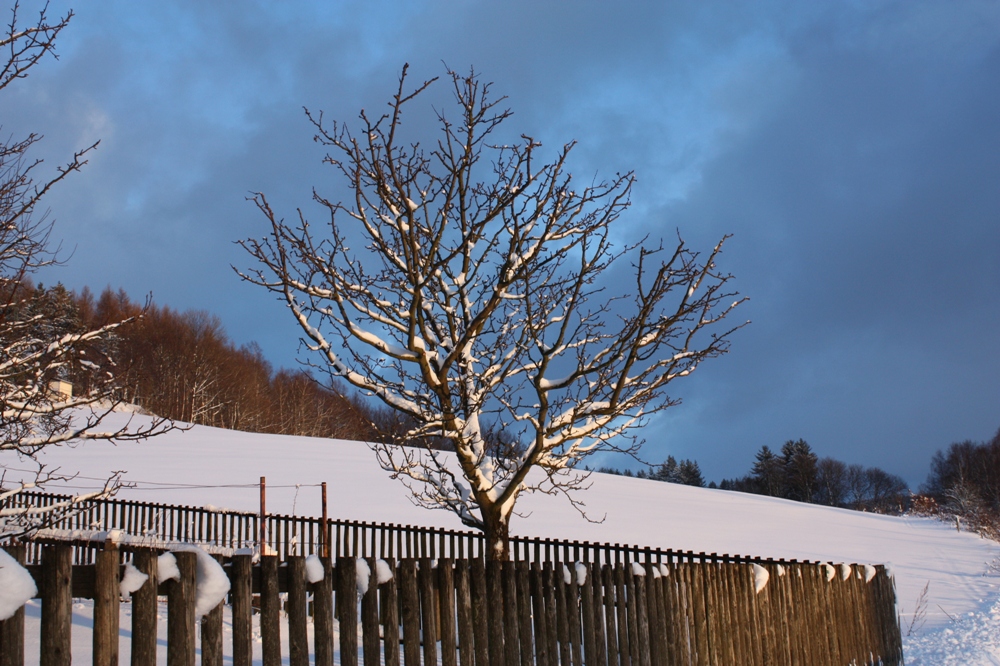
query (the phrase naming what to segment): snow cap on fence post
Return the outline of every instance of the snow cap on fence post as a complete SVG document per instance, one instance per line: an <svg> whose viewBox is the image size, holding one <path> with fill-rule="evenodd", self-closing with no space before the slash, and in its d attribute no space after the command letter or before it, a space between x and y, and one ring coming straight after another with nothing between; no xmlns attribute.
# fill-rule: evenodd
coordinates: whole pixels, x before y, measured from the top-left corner
<svg viewBox="0 0 1000 666"><path fill-rule="evenodd" d="M322 581L325 576L323 564L319 557L315 554L310 554L305 561L305 568L308 582L312 584Z"/></svg>
<svg viewBox="0 0 1000 666"><path fill-rule="evenodd" d="M31 574L4 550L0 547L0 621L10 618L30 599L37 595L37 588Z"/></svg>
<svg viewBox="0 0 1000 666"><path fill-rule="evenodd" d="M842 581L846 581L850 576L852 570L850 564L845 563L841 563L839 566L841 578Z"/></svg>
<svg viewBox="0 0 1000 666"><path fill-rule="evenodd" d="M181 576L176 561L176 559L172 553L167 552L160 555L157 560L157 580L159 585L171 579L179 581Z"/></svg>
<svg viewBox="0 0 1000 666"><path fill-rule="evenodd" d="M770 574L766 568L755 563L752 566L754 575L755 593L758 594L767 586Z"/></svg>
<svg viewBox="0 0 1000 666"><path fill-rule="evenodd" d="M876 575L877 571L875 567L869 564L865 564L863 568L864 568L864 579L866 583L870 583Z"/></svg>
<svg viewBox="0 0 1000 666"><path fill-rule="evenodd" d="M575 568L577 576L577 584L581 586L586 583L587 579L588 570L586 564L578 561L575 565Z"/></svg>
<svg viewBox="0 0 1000 666"><path fill-rule="evenodd" d="M195 613L198 618L207 614L223 601L230 589L231 585L229 578L221 564L208 553L199 547L191 545L186 545L173 549L177 551L192 552L196 554L196 590ZM174 566L176 569L176 563L174 559Z"/></svg>
<svg viewBox="0 0 1000 666"><path fill-rule="evenodd" d="M820 563L820 567L823 569L825 578L827 582L831 582L836 574L836 570L831 564L827 563Z"/></svg>
<svg viewBox="0 0 1000 666"><path fill-rule="evenodd" d="M129 598L133 592L137 591L145 584L149 577L148 575L140 571L131 562L125 563L125 571L119 585L121 597Z"/></svg>
<svg viewBox="0 0 1000 666"><path fill-rule="evenodd" d="M371 571L367 561L363 558L355 558L357 590L359 595L363 595L367 593L369 586Z"/></svg>
<svg viewBox="0 0 1000 666"><path fill-rule="evenodd" d="M646 571L644 565L638 562L632 562L632 574L635 576L646 576Z"/></svg>
<svg viewBox="0 0 1000 666"><path fill-rule="evenodd" d="M393 579L394 575L393 571L388 562L383 559L378 559L376 562L376 578L379 585L383 584Z"/></svg>

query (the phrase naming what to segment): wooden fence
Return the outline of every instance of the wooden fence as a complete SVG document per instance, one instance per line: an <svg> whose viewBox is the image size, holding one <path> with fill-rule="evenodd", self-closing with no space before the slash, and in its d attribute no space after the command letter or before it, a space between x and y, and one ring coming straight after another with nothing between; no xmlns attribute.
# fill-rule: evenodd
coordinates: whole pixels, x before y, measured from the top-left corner
<svg viewBox="0 0 1000 666"><path fill-rule="evenodd" d="M265 518L266 552L277 554L283 562L290 557L324 552L324 543L330 544L329 554L332 558L347 557L392 559L431 558L469 559L484 558L485 540L481 532L335 519L328 519L324 537L322 518L268 514ZM117 499L85 501L79 511L58 521L51 527L67 532L122 530L132 544L158 547L178 543L191 543L229 556L242 548L259 552L260 514ZM511 558L516 562L584 562L613 565L640 562L666 563L678 560L708 562L748 559L742 556L654 548L635 545L511 536ZM11 497L9 507L22 506L43 507L68 500L71 496L46 493L22 493ZM103 541L93 543L77 538L73 559L76 564L91 564ZM39 563L40 551L38 544L28 550L28 563ZM755 559L759 563L783 564L783 560ZM60 540L72 540L72 535L62 534Z"/></svg>
<svg viewBox="0 0 1000 666"><path fill-rule="evenodd" d="M892 581L883 568L808 563L756 564L744 560L619 563L485 562L481 559L406 559L386 562L393 578L378 584L376 560L368 559L368 590L360 594L355 557L324 561L325 578L317 583L307 583L305 557L293 554L281 565L277 556L265 556L255 565L250 555L237 555L223 560L232 585L232 666L250 666L252 595L259 594L263 666L281 664L279 594L286 593L288 659L290 666L333 666L335 649L334 614L339 618L339 663L344 666L638 666L902 664L902 651ZM30 566L42 596L42 666L68 663L71 602L73 596L94 598L94 664L116 664L119 645L117 583L124 554L115 547L97 552L94 564L72 566L72 549L66 545L43 546L40 564ZM167 596L167 666L194 666L196 655L194 603L195 554L175 553L182 578L154 588L147 584L132 596L131 652L134 666L155 664L157 593ZM221 666L223 659L222 604L201 620L202 665ZM22 666L23 611L0 625L0 665ZM137 549L131 555L135 567L152 574L156 551ZM314 640L310 651L307 628L307 594L313 595Z"/></svg>

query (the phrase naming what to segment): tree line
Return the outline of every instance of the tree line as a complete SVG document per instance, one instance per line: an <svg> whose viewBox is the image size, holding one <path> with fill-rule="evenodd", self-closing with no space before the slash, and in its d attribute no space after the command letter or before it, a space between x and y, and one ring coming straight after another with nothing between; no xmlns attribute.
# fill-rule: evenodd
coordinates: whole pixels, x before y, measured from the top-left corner
<svg viewBox="0 0 1000 666"><path fill-rule="evenodd" d="M921 488L921 494L914 498L914 512L955 520L957 525L977 532L981 535L996 540L1000 540L1000 429L991 440L983 442L965 441L953 443L943 450L938 450L932 458L928 478Z"/></svg>
<svg viewBox="0 0 1000 666"><path fill-rule="evenodd" d="M906 510L909 505L910 492L907 483L900 477L878 468L846 463L831 457L819 458L804 439L788 440L777 453L765 445L757 452L752 468L747 475L733 479L725 479L718 485L720 489L741 491L810 503L880 513L898 514Z"/></svg>
<svg viewBox="0 0 1000 666"><path fill-rule="evenodd" d="M336 386L322 384L305 370L274 369L255 342L238 346L230 339L217 316L196 310L182 312L150 302L136 302L125 291L107 288L97 297L86 287L78 294L58 284L53 287L28 284L21 286L30 307L48 337L94 329L128 319L134 319L91 344L85 365L67 367L60 378L71 383L74 393L82 395L92 390L95 378L112 377L115 400L139 406L150 413L173 420L242 431L373 441L393 441L396 433L408 429L404 418L389 410L368 404L362 397L345 393Z"/></svg>
<svg viewBox="0 0 1000 666"><path fill-rule="evenodd" d="M805 440L788 440L777 453L765 445L756 454L754 463L749 473L741 477L706 484L697 462L687 459L678 461L671 455L661 464L637 471L606 466L597 468L598 472L709 488L745 492L782 498L797 501L878 513L900 514L910 506L910 491L904 479L878 468L846 463L829 457L819 458ZM1000 442L998 445L998 460L1000 460Z"/></svg>

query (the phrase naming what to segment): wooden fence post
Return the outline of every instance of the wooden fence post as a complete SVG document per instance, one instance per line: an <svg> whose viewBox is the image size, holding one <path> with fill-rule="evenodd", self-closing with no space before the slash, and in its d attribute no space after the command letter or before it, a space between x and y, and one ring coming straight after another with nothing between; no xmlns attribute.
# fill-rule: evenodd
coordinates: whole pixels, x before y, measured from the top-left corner
<svg viewBox="0 0 1000 666"><path fill-rule="evenodd" d="M9 619L0 622L0 666L24 666L24 622L25 612L22 605ZM20 543L14 543L3 547L5 551L20 564L25 564L25 546Z"/></svg>
<svg viewBox="0 0 1000 666"><path fill-rule="evenodd" d="M341 666L357 666L357 628L358 624L357 605L357 579L355 557L342 557L337 560L338 587L337 594L337 601L340 631L340 648Z"/></svg>
<svg viewBox="0 0 1000 666"><path fill-rule="evenodd" d="M261 555L260 560L260 570L261 574L260 597L261 611L260 626L262 645L262 658L263 666L281 666L280 606L278 578L278 571L279 563L277 555Z"/></svg>
<svg viewBox="0 0 1000 666"><path fill-rule="evenodd" d="M288 557L287 562L287 608L289 647L289 666L309 666L309 654L307 620L307 611L305 557L300 555Z"/></svg>
<svg viewBox="0 0 1000 666"><path fill-rule="evenodd" d="M381 662L379 613L378 602L377 563L373 557L365 560L369 567L369 576L368 587L361 600L361 619L363 642L362 649L364 666L379 666Z"/></svg>
<svg viewBox="0 0 1000 666"><path fill-rule="evenodd" d="M454 580L454 561L450 558L443 558L438 560L438 577L439 621L439 634L441 641L441 666L458 666L457 659L456 624L456 598Z"/></svg>
<svg viewBox="0 0 1000 666"><path fill-rule="evenodd" d="M134 551L132 565L140 572L147 575L147 581L131 594L132 616L131 666L156 666L157 648L158 576L158 553L150 548Z"/></svg>
<svg viewBox="0 0 1000 666"><path fill-rule="evenodd" d="M436 576L431 558L426 557L419 559L418 580L420 603L423 651L424 664L437 664L437 642L438 638L437 615L435 605ZM433 538L430 543L433 544Z"/></svg>
<svg viewBox="0 0 1000 666"><path fill-rule="evenodd" d="M225 598L218 605L202 617L201 624L201 666L222 666L223 662L223 610L225 605ZM213 557L221 563L222 556L217 555Z"/></svg>
<svg viewBox="0 0 1000 666"><path fill-rule="evenodd" d="M470 589L469 568L469 560L461 559L455 562L454 582L456 591L459 657L459 666L475 666L474 655L473 620L473 607Z"/></svg>
<svg viewBox="0 0 1000 666"><path fill-rule="evenodd" d="M385 666L399 666L399 599L396 592L398 588L397 581L398 570L394 559L390 557L386 562L393 577L379 586L379 598L384 616L383 624L384 640L383 655ZM469 666L473 666L470 662Z"/></svg>
<svg viewBox="0 0 1000 666"><path fill-rule="evenodd" d="M117 666L119 657L119 628L120 606L119 571L119 551L110 541L108 546L96 554L93 623L92 639L93 643L93 662L95 666Z"/></svg>
<svg viewBox="0 0 1000 666"><path fill-rule="evenodd" d="M312 585L314 597L314 652L315 666L333 666L334 660L333 613L333 572L332 561L327 557L323 557L322 561L325 578ZM386 666L390 666L387 662Z"/></svg>
<svg viewBox="0 0 1000 666"><path fill-rule="evenodd" d="M252 666L252 556L248 554L238 554L231 558L230 573L232 616L233 666Z"/></svg>
<svg viewBox="0 0 1000 666"><path fill-rule="evenodd" d="M53 545L42 548L42 566L41 597L42 601L41 622L41 630L46 639L40 645L40 666L69 666L71 662L72 582L72 547L65 545Z"/></svg>
<svg viewBox="0 0 1000 666"><path fill-rule="evenodd" d="M196 561L197 555L193 552L179 551L173 553L180 575L180 580L171 580L168 584L167 594L168 600L168 635L167 662L168 666L195 666L196 647L195 637Z"/></svg>
<svg viewBox="0 0 1000 666"><path fill-rule="evenodd" d="M486 584L486 573L484 561L481 557L475 557L470 564L470 580L471 596L474 601L472 605L474 630L474 649L476 666L503 666L502 664L490 665L489 633L488 629L489 619L487 604L481 601L487 599Z"/></svg>

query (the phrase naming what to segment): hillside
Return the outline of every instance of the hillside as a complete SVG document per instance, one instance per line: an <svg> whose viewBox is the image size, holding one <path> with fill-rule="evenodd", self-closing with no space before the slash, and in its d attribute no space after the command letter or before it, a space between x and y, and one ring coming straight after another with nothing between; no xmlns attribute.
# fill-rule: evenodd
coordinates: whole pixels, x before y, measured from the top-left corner
<svg viewBox="0 0 1000 666"><path fill-rule="evenodd" d="M889 564L896 577L904 631L922 590L927 585L926 621L919 634L929 635L937 630L948 632L953 618L985 616L998 595L996 574L986 575L1000 548L997 544L931 519L872 515L760 496L594 473L592 486L585 496L588 513L602 523L587 522L563 498L544 496L523 497L518 509L527 516L513 521L514 534L646 545L686 550L830 561ZM258 477L267 476L269 512L318 515L320 508L319 482L328 481L330 514L334 517L459 528L459 521L447 512L423 510L410 504L405 488L380 470L369 448L357 442L247 433L197 426L139 443L92 442L84 446L50 449L40 458L47 464L81 472L79 478L55 490L77 491L93 487L112 470L128 470L124 478L136 486L120 493L127 498L248 510L258 509Z"/></svg>

